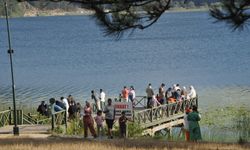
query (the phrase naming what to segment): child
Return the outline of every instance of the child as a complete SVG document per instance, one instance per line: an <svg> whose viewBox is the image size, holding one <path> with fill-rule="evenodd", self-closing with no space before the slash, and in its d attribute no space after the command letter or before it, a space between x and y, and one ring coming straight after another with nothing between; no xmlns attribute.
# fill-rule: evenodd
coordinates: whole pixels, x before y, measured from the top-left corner
<svg viewBox="0 0 250 150"><path fill-rule="evenodd" d="M186 112L184 116L184 125L183 129L185 133L185 137L186 141L190 141L190 136L189 127L189 123L187 117L190 112L191 112L191 109L187 108L186 107Z"/></svg>
<svg viewBox="0 0 250 150"><path fill-rule="evenodd" d="M97 136L100 137L100 135L103 135L104 131L103 125L104 119L104 117L102 115L102 111L100 110L98 110L97 115L95 118L95 121L97 125ZM101 131L101 134L100 133Z"/></svg>
<svg viewBox="0 0 250 150"><path fill-rule="evenodd" d="M123 111L121 117L119 119L119 123L120 133L120 137L124 138L125 136L126 138L126 126L127 128L126 123L128 119L125 115L125 111Z"/></svg>

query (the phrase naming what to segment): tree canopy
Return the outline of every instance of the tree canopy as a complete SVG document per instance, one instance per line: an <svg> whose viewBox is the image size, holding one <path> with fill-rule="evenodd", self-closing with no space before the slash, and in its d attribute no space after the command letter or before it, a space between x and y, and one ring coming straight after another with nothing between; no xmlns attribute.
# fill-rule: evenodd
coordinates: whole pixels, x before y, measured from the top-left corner
<svg viewBox="0 0 250 150"><path fill-rule="evenodd" d="M223 0L221 6L213 6L210 8L210 12L211 16L217 19L217 21L223 21L229 24L233 29L233 30L240 29L240 30L244 28L250 18L250 0Z"/></svg>
<svg viewBox="0 0 250 150"><path fill-rule="evenodd" d="M129 30L133 32L136 29L140 29L142 30L149 27L155 23L160 17L164 12L170 8L170 4L172 0L17 0L21 2L25 1L31 3L37 2L41 3L52 2L59 2L64 1L77 4L85 8L90 9L95 11L94 17L98 25L100 25L104 32L108 36L113 36L117 38L121 37L125 31ZM222 0L219 5L214 5L210 6L210 15L216 19L216 22L223 21L229 24L234 30L239 29L243 29L250 17L250 0ZM188 2L190 0L184 0L184 2Z"/></svg>

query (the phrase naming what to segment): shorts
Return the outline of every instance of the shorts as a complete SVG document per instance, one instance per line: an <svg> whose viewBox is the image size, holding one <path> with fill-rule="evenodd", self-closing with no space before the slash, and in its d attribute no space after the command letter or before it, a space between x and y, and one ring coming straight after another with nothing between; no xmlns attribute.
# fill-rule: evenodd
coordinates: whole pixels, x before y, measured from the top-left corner
<svg viewBox="0 0 250 150"><path fill-rule="evenodd" d="M112 129L113 127L114 120L112 119L106 119L106 123L108 127L108 129Z"/></svg>

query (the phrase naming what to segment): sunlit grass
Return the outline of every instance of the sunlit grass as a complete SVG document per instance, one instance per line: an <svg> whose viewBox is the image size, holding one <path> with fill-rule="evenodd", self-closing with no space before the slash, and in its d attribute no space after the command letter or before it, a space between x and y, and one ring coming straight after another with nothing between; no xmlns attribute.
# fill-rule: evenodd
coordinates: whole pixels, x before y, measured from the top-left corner
<svg viewBox="0 0 250 150"><path fill-rule="evenodd" d="M204 150L208 149L213 150L229 150L233 149L242 150L250 149L250 145L249 143L242 145L230 143L225 144L215 143L198 143L176 142L169 142L165 140L145 139L134 139L126 140L120 139L108 140L104 139L102 140L89 140L78 138L64 138L52 137L54 138L42 139L20 138L12 138L0 139L0 149L3 150L125 150L123 149L130 150L141 150L145 149L162 150L181 150L185 149L194 150Z"/></svg>

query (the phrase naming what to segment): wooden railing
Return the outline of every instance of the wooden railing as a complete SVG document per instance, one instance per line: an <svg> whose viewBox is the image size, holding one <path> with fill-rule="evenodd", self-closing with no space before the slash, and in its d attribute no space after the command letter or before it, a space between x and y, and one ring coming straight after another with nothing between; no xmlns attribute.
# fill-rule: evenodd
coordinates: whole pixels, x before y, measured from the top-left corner
<svg viewBox="0 0 250 150"><path fill-rule="evenodd" d="M0 114L0 127L4 127L3 126L11 124L11 119L12 115L11 117L12 113L11 115L11 110L4 110L6 111L1 111Z"/></svg>
<svg viewBox="0 0 250 150"><path fill-rule="evenodd" d="M8 125L13 125L14 123L14 117L13 117L14 115L13 114L14 112L10 107L9 110L5 110L0 112L0 127L2 127ZM18 125L24 124L23 123L23 111L21 110L16 110L16 116L17 120L16 120Z"/></svg>
<svg viewBox="0 0 250 150"><path fill-rule="evenodd" d="M145 96L136 96L134 102L134 106L137 107L147 108L147 97Z"/></svg>
<svg viewBox="0 0 250 150"><path fill-rule="evenodd" d="M168 104L161 105L157 107L146 109L139 111L134 111L133 116L133 120L138 123L144 128L150 127L159 124L183 117L185 112L185 108L190 107L191 107L194 105L198 106L198 97L195 98L190 100L185 100L181 102L172 103Z"/></svg>
<svg viewBox="0 0 250 150"><path fill-rule="evenodd" d="M55 125L60 125L64 124L66 129L67 127L67 115L65 110L61 110L63 111L56 112L50 116L52 116L52 121L51 122L52 126L52 130L56 129L55 128Z"/></svg>

